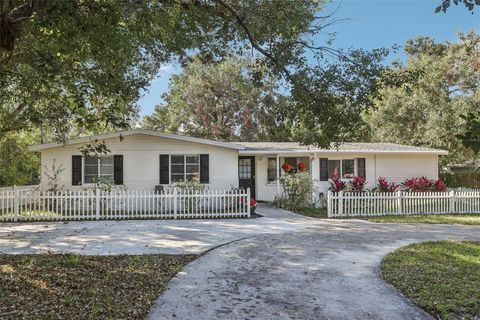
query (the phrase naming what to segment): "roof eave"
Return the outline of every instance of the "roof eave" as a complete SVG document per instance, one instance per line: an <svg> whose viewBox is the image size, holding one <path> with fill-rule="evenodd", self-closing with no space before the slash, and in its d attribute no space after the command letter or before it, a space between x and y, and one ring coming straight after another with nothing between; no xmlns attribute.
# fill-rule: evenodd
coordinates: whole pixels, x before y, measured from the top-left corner
<svg viewBox="0 0 480 320"><path fill-rule="evenodd" d="M216 141L198 138L164 133L152 130L140 129L133 129L131 130L121 131L98 135L76 138L67 140L65 144L57 143L40 144L28 146L29 151L42 151L47 149L88 142L96 139L98 140L102 140L114 138L122 136L128 136L137 134L141 134L165 138L208 145L220 147L237 150L243 150L246 148L241 145L233 143Z"/></svg>
<svg viewBox="0 0 480 320"><path fill-rule="evenodd" d="M323 153L332 154L338 153L351 154L356 154L360 153L365 154L429 154L444 155L448 155L448 151L442 150L417 150L419 151L405 150L403 151L399 150L395 151L391 150L337 150L251 150L246 149L238 152L241 154L257 154L261 155L270 154L315 154Z"/></svg>

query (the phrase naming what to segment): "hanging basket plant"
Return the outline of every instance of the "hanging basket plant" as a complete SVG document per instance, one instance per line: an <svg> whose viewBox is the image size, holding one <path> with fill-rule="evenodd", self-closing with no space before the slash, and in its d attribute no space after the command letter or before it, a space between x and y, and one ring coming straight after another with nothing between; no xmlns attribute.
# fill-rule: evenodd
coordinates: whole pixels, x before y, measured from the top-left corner
<svg viewBox="0 0 480 320"><path fill-rule="evenodd" d="M286 162L282 165L282 169L287 173L291 173L294 169L293 165L287 162Z"/></svg>

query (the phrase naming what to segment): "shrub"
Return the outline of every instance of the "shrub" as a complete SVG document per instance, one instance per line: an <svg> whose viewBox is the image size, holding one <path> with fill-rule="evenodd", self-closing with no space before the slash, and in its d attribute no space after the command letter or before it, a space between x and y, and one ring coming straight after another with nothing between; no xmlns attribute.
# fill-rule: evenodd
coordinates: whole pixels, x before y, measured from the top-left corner
<svg viewBox="0 0 480 320"><path fill-rule="evenodd" d="M281 177L280 182L283 188L283 194L275 196L274 204L279 207L289 210L296 210L301 208L308 207L312 205L312 199L313 185L312 181L308 172L299 172L297 173L292 173L285 175Z"/></svg>
<svg viewBox="0 0 480 320"><path fill-rule="evenodd" d="M413 177L409 179L407 179L401 184L402 188L406 191L418 192L435 191L446 191L446 184L442 180L438 179L439 180L429 179L423 175L422 177L418 178Z"/></svg>
<svg viewBox="0 0 480 320"><path fill-rule="evenodd" d="M358 192L362 192L366 190L365 187L367 182L365 178L361 176L355 176L349 184L349 186L348 186L351 191Z"/></svg>
<svg viewBox="0 0 480 320"><path fill-rule="evenodd" d="M339 175L338 174L334 174L329 180L330 186L329 190L333 192L338 192L343 190L347 187L346 182L345 182L341 180Z"/></svg>
<svg viewBox="0 0 480 320"><path fill-rule="evenodd" d="M205 190L207 185L200 183L198 179L194 179L190 181L178 182L176 182L172 184L173 187L178 189L181 191L188 191L201 192Z"/></svg>
<svg viewBox="0 0 480 320"><path fill-rule="evenodd" d="M381 177L380 177L377 182L377 190L381 192L392 192L396 191L399 187L399 185L393 182L391 182L389 183L385 178Z"/></svg>
<svg viewBox="0 0 480 320"><path fill-rule="evenodd" d="M435 191L445 191L447 187L444 181L439 179L435 181Z"/></svg>

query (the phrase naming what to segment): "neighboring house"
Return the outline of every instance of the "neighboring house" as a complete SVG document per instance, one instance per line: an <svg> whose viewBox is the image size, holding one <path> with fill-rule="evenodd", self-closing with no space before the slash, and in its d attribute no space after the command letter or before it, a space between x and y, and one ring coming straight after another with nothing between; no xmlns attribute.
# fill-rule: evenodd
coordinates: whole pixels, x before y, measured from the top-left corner
<svg viewBox="0 0 480 320"><path fill-rule="evenodd" d="M366 177L369 187L373 187L379 177L385 177L388 181L400 182L412 176L426 176L430 178L438 178L438 155L446 155L448 151L386 143L345 143L331 149L321 149L292 142L238 142L234 143L214 141L179 135L166 134L151 130L135 129L126 131L68 140L65 144L50 143L31 146L29 150L41 152L42 173L41 183L45 185L47 181L45 170L51 170L54 160L57 167L61 166L64 170L59 177L59 183L67 188L81 188L91 186L99 179L109 179L132 190L149 189L153 190L157 184L165 186L177 181L189 180L196 177L212 189L228 189L234 187L250 187L252 196L258 200L272 201L277 193L282 192L279 177L282 173L281 166L286 162L295 165L301 162L306 164L316 188L316 194L328 192L328 178L337 171L345 180L358 175ZM98 159L93 157L82 157L79 148L94 139L103 140L111 153Z"/></svg>

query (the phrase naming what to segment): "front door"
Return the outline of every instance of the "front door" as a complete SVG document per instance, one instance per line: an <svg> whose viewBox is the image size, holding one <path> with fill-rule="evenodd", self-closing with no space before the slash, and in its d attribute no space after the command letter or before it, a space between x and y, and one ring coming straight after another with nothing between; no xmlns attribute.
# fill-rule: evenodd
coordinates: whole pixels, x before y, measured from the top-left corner
<svg viewBox="0 0 480 320"><path fill-rule="evenodd" d="M245 189L250 188L251 196L252 199L255 199L255 157L251 156L252 157L239 157L238 163L238 167L239 187Z"/></svg>

